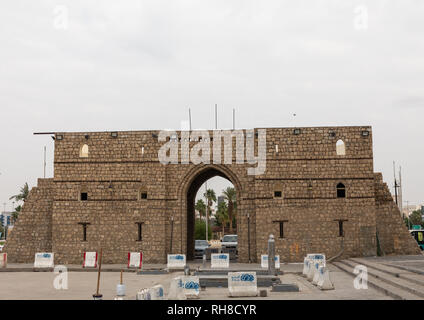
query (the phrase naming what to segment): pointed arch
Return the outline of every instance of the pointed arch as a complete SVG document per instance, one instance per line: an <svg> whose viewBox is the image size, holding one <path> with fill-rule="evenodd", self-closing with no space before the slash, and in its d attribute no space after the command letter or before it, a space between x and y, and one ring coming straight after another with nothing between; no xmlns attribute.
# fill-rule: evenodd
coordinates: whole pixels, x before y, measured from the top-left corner
<svg viewBox="0 0 424 320"><path fill-rule="evenodd" d="M80 151L80 157L83 158L88 158L89 154L89 148L87 144L85 144L81 146Z"/></svg>
<svg viewBox="0 0 424 320"><path fill-rule="evenodd" d="M336 154L339 155L343 156L346 155L346 149L345 144L343 140L339 139L336 143Z"/></svg>
<svg viewBox="0 0 424 320"><path fill-rule="evenodd" d="M346 188L344 184L340 182L339 182L336 187L337 194L337 198L346 198Z"/></svg>

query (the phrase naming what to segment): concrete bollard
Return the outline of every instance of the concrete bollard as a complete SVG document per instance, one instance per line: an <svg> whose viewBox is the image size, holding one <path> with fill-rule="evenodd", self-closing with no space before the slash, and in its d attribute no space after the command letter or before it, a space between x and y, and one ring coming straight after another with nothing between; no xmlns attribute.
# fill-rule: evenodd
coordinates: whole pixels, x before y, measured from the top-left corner
<svg viewBox="0 0 424 320"><path fill-rule="evenodd" d="M302 274L303 276L307 277L311 264L311 260L309 258L305 257L304 260L304 264Z"/></svg>
<svg viewBox="0 0 424 320"><path fill-rule="evenodd" d="M329 270L325 267L321 266L319 270L320 278L317 284L318 288L319 288L322 290L330 290L334 289L334 286L330 278L330 274Z"/></svg>
<svg viewBox="0 0 424 320"><path fill-rule="evenodd" d="M314 269L314 274L312 282L313 285L317 285L320 278L320 273L319 271L322 266L318 263L315 263L314 265L315 271Z"/></svg>
<svg viewBox="0 0 424 320"><path fill-rule="evenodd" d="M268 242L268 274L271 275L276 275L275 266L275 240L273 235L271 234L270 234Z"/></svg>

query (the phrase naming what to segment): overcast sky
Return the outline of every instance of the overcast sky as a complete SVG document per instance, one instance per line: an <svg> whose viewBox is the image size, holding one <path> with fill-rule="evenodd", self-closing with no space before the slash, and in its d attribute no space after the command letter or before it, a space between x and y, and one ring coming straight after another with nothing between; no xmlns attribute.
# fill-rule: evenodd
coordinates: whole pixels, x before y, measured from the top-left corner
<svg viewBox="0 0 424 320"><path fill-rule="evenodd" d="M236 127L373 125L375 172L382 172L386 183L393 185L392 161L403 166L404 200L416 204L424 202L423 186L424 60L424 0L356 1L250 1L246 0L174 1L33 1L3 0L0 4L0 134L0 201L11 207L10 197L27 181L33 187L37 177L43 177L43 147L47 146L48 160L47 175L52 176L53 143L49 136L32 136L36 131L71 131L179 128L191 107L194 128L213 128L214 103L218 103L220 128L231 127L232 108L237 108Z"/></svg>

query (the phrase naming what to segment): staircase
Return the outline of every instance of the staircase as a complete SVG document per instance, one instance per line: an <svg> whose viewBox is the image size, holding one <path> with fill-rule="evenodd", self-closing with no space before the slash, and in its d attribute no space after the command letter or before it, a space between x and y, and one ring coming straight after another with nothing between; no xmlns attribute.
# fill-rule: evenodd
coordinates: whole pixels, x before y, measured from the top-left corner
<svg viewBox="0 0 424 320"><path fill-rule="evenodd" d="M358 275L353 272L356 265L362 265L367 267L368 275L368 286L372 287L377 290L395 299L402 300L424 300L424 275L399 267L371 261L361 258L350 258L348 259L331 263L336 267L355 277Z"/></svg>

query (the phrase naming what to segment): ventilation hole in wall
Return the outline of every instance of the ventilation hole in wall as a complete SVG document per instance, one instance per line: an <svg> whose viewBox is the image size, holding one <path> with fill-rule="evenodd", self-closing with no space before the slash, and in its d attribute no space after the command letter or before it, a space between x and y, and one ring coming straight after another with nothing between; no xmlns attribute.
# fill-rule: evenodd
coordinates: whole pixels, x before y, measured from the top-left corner
<svg viewBox="0 0 424 320"><path fill-rule="evenodd" d="M86 192L81 192L80 196L80 200L83 201L87 201L88 199L88 193Z"/></svg>
<svg viewBox="0 0 424 320"><path fill-rule="evenodd" d="M277 198L281 198L282 196L282 191L274 191L274 197Z"/></svg>

